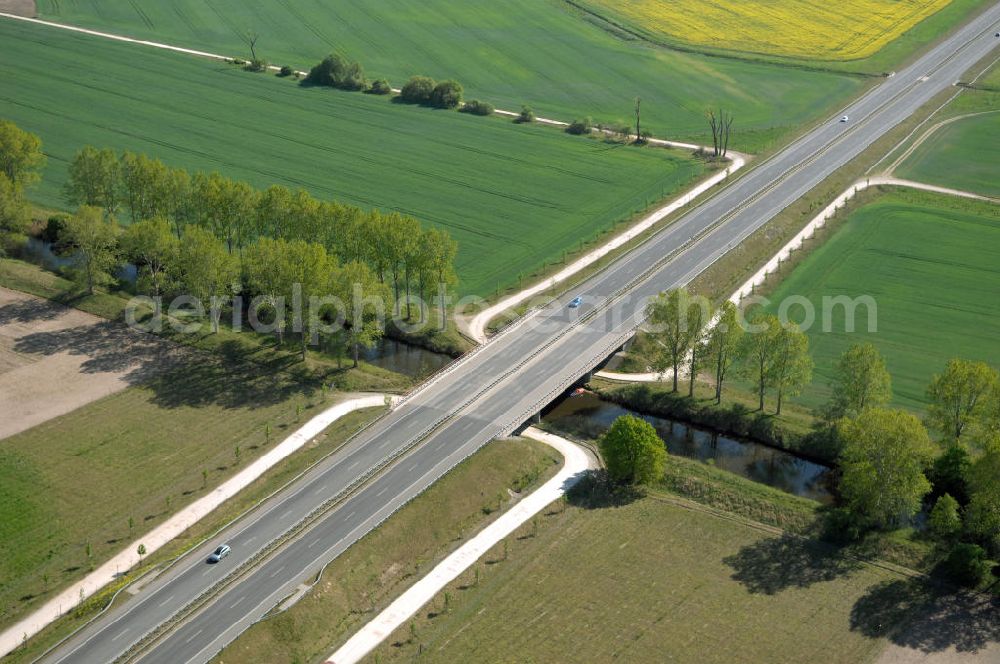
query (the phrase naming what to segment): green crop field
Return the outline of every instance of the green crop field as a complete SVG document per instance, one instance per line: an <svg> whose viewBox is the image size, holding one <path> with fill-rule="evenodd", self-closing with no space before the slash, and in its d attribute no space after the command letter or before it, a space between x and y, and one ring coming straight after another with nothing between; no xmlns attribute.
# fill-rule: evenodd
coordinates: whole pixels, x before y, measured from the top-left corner
<svg viewBox="0 0 1000 664"><path fill-rule="evenodd" d="M967 90L946 110L949 116L968 116L941 127L919 146L896 170L896 175L910 179L973 192L1000 198L1000 180L998 176L996 155L1000 153L1000 95L996 92ZM993 73L1000 72L1000 68L995 68Z"/></svg>
<svg viewBox="0 0 1000 664"><path fill-rule="evenodd" d="M319 197L403 212L449 230L459 243L458 270L463 293L490 294L538 268L654 202L689 185L705 171L702 161L682 152L627 146L569 136L555 129L396 104L384 98L322 89L303 89L290 80L249 73L228 65L10 22L1 21L0 38L0 115L41 136L50 161L42 184L31 195L42 204L59 206L69 158L85 144L144 152L190 170L218 170L261 187L276 183L306 188Z"/></svg>
<svg viewBox="0 0 1000 664"><path fill-rule="evenodd" d="M139 3L122 0L43 0L38 10L44 18L230 55L250 56L240 35L250 29L260 34L258 52L272 62L306 67L333 50L362 61L370 78L385 76L398 87L413 73L460 80L470 96L487 99L502 108L517 110L526 102L542 115L564 119L587 115L608 123L628 123L636 95L643 98L644 125L658 136L710 141L704 110L722 105L736 112L734 149L752 151L772 145L777 136L827 112L864 85L858 77L703 56L651 46L559 0L511 0L501 3L484 0L403 0L322 2L318 0L289 0L279 3L262 0L167 0Z"/></svg>
<svg viewBox="0 0 1000 664"><path fill-rule="evenodd" d="M496 546L478 566L482 573L478 584L468 572L446 590L451 600L447 611L441 593L407 625L395 631L367 661L396 662L557 662L580 661L744 663L870 661L884 643L853 627L852 612L878 584L892 578L889 572L844 560L815 545L765 533L729 518L721 518L650 497L626 505L595 509L555 506L544 514L535 536L530 525L508 540L509 553Z"/></svg>
<svg viewBox="0 0 1000 664"><path fill-rule="evenodd" d="M941 371L952 356L1000 364L1000 299L1000 276L995 249L1000 246L1000 206L929 194L896 190L853 212L835 234L813 250L769 295L775 306L788 296L805 296L820 314L823 296L871 296L877 303L877 331L869 333L865 306L859 307L855 333L845 333L843 309L838 308L831 320L832 332L822 332L819 322L808 332L815 364L814 381L799 399L807 405L818 405L828 398L833 365L840 354L855 342L872 342L884 355L893 378L896 405L921 410L925 403L925 390L933 374ZM794 319L802 309L796 306L789 312Z"/></svg>

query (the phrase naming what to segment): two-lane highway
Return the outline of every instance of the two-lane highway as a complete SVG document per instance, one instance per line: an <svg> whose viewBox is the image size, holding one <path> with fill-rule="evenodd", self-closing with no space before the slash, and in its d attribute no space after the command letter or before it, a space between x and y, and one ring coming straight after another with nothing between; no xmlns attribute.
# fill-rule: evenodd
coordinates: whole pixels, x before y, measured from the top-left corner
<svg viewBox="0 0 1000 664"><path fill-rule="evenodd" d="M948 86L995 47L1000 17L1000 2L907 68L884 82L660 232L565 297L584 296L584 306L574 310L561 305L545 309L499 337L428 384L283 493L277 495L221 537L233 546L233 554L216 566L204 562L214 543L188 556L138 594L135 599L97 621L50 656L52 662L105 662L117 659L144 636L312 514L310 525L212 597L206 605L139 655L144 662L204 662L301 583L449 469L496 436L507 434L598 363L640 323L645 302L658 292L687 282ZM389 468L321 515L315 513L391 457ZM848 123L837 122L841 114L851 117Z"/></svg>

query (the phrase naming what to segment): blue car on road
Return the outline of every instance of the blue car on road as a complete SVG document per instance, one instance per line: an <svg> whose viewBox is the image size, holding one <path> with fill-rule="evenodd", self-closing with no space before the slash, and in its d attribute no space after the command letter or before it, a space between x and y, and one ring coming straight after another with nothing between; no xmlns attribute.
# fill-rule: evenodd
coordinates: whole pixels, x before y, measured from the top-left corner
<svg viewBox="0 0 1000 664"><path fill-rule="evenodd" d="M578 296L571 301L569 305L569 308L574 309L580 307L582 303L582 297Z"/></svg>

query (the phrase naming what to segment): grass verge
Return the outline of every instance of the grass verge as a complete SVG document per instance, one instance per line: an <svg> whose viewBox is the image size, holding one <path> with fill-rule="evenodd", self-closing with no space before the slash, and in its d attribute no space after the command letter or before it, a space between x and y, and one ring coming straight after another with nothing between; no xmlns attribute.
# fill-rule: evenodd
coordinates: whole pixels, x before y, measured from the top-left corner
<svg viewBox="0 0 1000 664"><path fill-rule="evenodd" d="M853 563L824 547L660 499L650 496L630 503L605 507L558 506L546 512L536 533L527 527L504 548L493 550L475 578L470 572L446 590L451 600L446 611L442 593L409 624L389 637L370 659L384 661L571 661L584 651L591 661L661 662L665 653L678 662L869 661L884 643L855 629L851 610L874 587L895 577L885 570Z"/></svg>

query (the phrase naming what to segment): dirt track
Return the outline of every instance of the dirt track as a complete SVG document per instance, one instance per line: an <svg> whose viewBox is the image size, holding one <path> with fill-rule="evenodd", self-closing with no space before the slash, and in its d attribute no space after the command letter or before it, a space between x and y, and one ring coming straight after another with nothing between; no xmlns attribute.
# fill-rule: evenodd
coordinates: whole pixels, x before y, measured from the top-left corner
<svg viewBox="0 0 1000 664"><path fill-rule="evenodd" d="M37 9L35 0L0 0L0 12L12 14L20 16L33 17L37 17Z"/></svg>
<svg viewBox="0 0 1000 664"><path fill-rule="evenodd" d="M151 335L131 331L91 315L22 293L0 288L0 405L4 415L0 420L0 440L147 379L178 359L181 353L174 345Z"/></svg>

